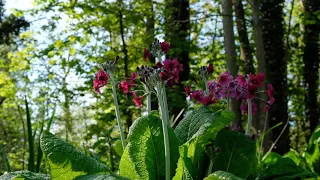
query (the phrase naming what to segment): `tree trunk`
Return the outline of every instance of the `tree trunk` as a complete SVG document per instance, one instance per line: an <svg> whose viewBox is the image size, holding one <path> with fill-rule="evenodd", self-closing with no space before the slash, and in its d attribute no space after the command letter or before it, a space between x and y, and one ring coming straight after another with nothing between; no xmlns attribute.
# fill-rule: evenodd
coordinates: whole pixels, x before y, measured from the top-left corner
<svg viewBox="0 0 320 180"><path fill-rule="evenodd" d="M237 57L235 47L235 42L233 26L232 11L232 0L222 0L222 6L223 22L224 42L226 55L227 65L227 71L234 76L236 76L238 72ZM241 125L241 118L240 103L239 101L235 99L231 99L229 105L231 106L228 108L236 114L234 123Z"/></svg>
<svg viewBox="0 0 320 180"><path fill-rule="evenodd" d="M128 55L127 46L125 40L124 34L123 17L122 10L123 12L123 4L122 0L118 0L119 5L120 3L119 14L119 25L122 43L122 52L124 55L124 64L125 78L129 78L128 60ZM131 126L133 121L132 120L132 113L130 109L128 107L125 111L126 115L127 113L126 126L127 131L129 131L129 127ZM130 101L126 101L127 108L129 105L130 107Z"/></svg>
<svg viewBox="0 0 320 180"><path fill-rule="evenodd" d="M239 36L240 47L241 53L241 58L244 62L244 70L246 74L253 73L254 73L253 61L252 50L250 46L247 29L245 16L245 12L243 7L242 0L234 0L235 9L236 19L237 29Z"/></svg>
<svg viewBox="0 0 320 180"><path fill-rule="evenodd" d="M303 4L305 12L305 17L309 17L305 19L304 36L304 44L305 44L303 57L304 67L304 73L305 99L305 108L307 119L310 124L310 134L307 138L307 140L310 138L311 134L320 123L319 102L317 101L318 97L319 81L318 83L319 73L319 49L320 21L317 15L320 10L320 0L304 0ZM311 23L307 20L316 22Z"/></svg>
<svg viewBox="0 0 320 180"><path fill-rule="evenodd" d="M165 9L166 15L166 28L165 26L166 39L171 45L170 54L173 58L177 58L183 66L183 70L180 74L180 81L187 81L190 73L189 59L190 29L190 13L189 0L166 0L166 11ZM170 90L173 92L168 93L170 97L174 96L174 98L168 98L168 102L169 108L170 113L175 116L179 114L182 109L186 107L186 100L185 96L183 84L181 84L176 87Z"/></svg>
<svg viewBox="0 0 320 180"><path fill-rule="evenodd" d="M265 60L265 53L263 39L262 25L261 16L260 18L261 13L259 9L259 4L257 0L251 0L250 5L251 3L252 9L252 16L253 22L254 36L256 52L256 56L258 64L258 72L265 74L266 80L265 80L267 83L267 76ZM258 111L255 118L253 122L253 124L256 130L259 135L262 135L264 130L269 128L269 119L266 119L265 112L264 114L264 109L265 103L261 101L259 101L257 105L258 105ZM269 145L269 135L265 135L267 136L264 136L263 145L263 150L264 152L268 151ZM263 99L267 99L267 98L266 94L259 94L259 98ZM264 85L258 90L262 91L266 91L266 86Z"/></svg>
<svg viewBox="0 0 320 180"><path fill-rule="evenodd" d="M272 84L275 90L274 97L276 101L270 109L269 114L269 122L271 127L279 123L279 122L283 122L283 125L277 128L272 131L271 138L273 142L277 139L281 132L288 119L288 102L287 97L288 93L287 76L287 64L285 59L284 38L283 15L283 6L284 0L273 1L267 0L263 0L261 6L262 19L263 29L263 40L265 52L265 60L267 73L267 77L268 81ZM277 143L275 150L278 154L283 154L289 151L290 147L289 133L289 129L290 128L286 127L281 137Z"/></svg>

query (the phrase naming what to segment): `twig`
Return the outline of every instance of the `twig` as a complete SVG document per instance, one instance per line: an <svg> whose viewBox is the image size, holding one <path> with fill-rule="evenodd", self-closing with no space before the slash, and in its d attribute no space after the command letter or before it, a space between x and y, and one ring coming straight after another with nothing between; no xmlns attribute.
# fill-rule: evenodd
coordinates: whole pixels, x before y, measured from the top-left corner
<svg viewBox="0 0 320 180"><path fill-rule="evenodd" d="M281 137L287 126L289 122L289 118L288 118L286 123L284 127L281 132L277 138L274 143L273 142L270 148L267 153L266 153L262 159L265 159L267 156L272 150L278 141Z"/></svg>

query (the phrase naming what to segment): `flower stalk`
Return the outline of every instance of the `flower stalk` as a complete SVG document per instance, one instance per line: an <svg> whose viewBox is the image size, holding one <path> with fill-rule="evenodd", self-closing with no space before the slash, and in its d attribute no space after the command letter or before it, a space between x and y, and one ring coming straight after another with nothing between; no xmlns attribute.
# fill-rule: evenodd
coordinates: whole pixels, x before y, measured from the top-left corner
<svg viewBox="0 0 320 180"><path fill-rule="evenodd" d="M151 93L148 87L144 84L144 87L147 93L147 114L150 115L151 113Z"/></svg>
<svg viewBox="0 0 320 180"><path fill-rule="evenodd" d="M125 136L124 134L121 120L120 115L119 107L117 97L116 89L116 85L115 78L114 79L113 75L110 75L111 82L112 86L113 96L115 108L117 121L118 123L120 134L122 144L123 148L123 150L126 146Z"/></svg>
<svg viewBox="0 0 320 180"><path fill-rule="evenodd" d="M252 104L251 99L249 99L247 100L248 108L248 120L247 124L246 135L250 135L250 131L252 122Z"/></svg>
<svg viewBox="0 0 320 180"><path fill-rule="evenodd" d="M159 103L162 120L162 124L164 140L165 154L165 172L166 180L170 180L171 179L170 170L170 150L169 143L168 126L169 116L167 102L165 87L164 85L159 84L156 89L157 93L158 101Z"/></svg>

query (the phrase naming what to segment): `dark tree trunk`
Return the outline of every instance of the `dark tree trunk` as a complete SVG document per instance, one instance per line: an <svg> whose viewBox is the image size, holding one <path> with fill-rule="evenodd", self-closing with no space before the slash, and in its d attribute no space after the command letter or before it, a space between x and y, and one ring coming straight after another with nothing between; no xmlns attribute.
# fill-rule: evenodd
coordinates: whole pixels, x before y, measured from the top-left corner
<svg viewBox="0 0 320 180"><path fill-rule="evenodd" d="M123 60L124 58L124 64L125 78L129 78L128 60L128 56L127 47L125 40L124 34L125 34L124 30L123 19L123 13L122 15L123 8L123 4L122 0L118 0L119 6L119 25L122 44L122 52L124 55ZM132 113L130 109L128 108L125 110L127 115L126 123L126 127L127 131L129 131L129 127L131 126L133 122L132 117ZM130 101L126 101L127 107L130 105Z"/></svg>
<svg viewBox="0 0 320 180"><path fill-rule="evenodd" d="M235 11L236 17L237 30L239 35L240 48L241 52L241 58L244 62L244 70L246 74L253 73L254 73L253 60L252 50L249 41L247 29L245 16L245 12L243 7L242 0L234 0Z"/></svg>
<svg viewBox="0 0 320 180"><path fill-rule="evenodd" d="M303 59L304 65L304 75L305 97L305 103L306 101L305 108L307 117L307 121L309 121L310 125L310 134L314 131L317 125L319 125L320 123L319 104L317 100L318 98L318 94L319 84L318 80L319 76L319 45L320 25L320 21L317 16L320 10L320 0L304 0L303 5L304 3L305 14L308 19L305 19L305 23L308 20L312 20L316 23L306 23L304 30L304 45L305 43ZM308 140L311 135L307 138Z"/></svg>
<svg viewBox="0 0 320 180"><path fill-rule="evenodd" d="M233 26L232 11L232 0L221 0L222 4L223 22L224 42L225 49L226 53L227 67L227 71L234 76L236 76L238 72L237 57L235 47L235 42ZM230 103L230 105L229 109L234 112L236 116L235 119L234 123L238 123L240 126L241 120L240 102L239 101L235 99L231 99L229 105Z"/></svg>
<svg viewBox="0 0 320 180"><path fill-rule="evenodd" d="M287 96L288 92L287 77L287 64L285 60L284 37L283 14L283 6L284 0L271 1L269 0L263 0L261 6L263 34L263 38L265 53L265 58L267 75L267 79L273 86L275 90L274 97L276 101L271 108L268 115L270 126L271 127L279 123L279 122L283 122L283 125L279 127L274 129L271 134L271 139L273 142L277 139L281 132L288 119L288 104ZM274 150L280 154L283 154L289 151L290 147L289 134L289 129L287 126L284 131L276 145Z"/></svg>
<svg viewBox="0 0 320 180"><path fill-rule="evenodd" d="M187 81L190 73L189 58L189 50L190 50L189 46L190 42L189 38L190 34L190 21L189 0L166 0L166 11L165 9L166 17L166 40L171 44L171 48L170 53L171 57L176 58L183 64L183 72L180 73L180 81ZM170 113L175 116L179 114L182 109L186 107L186 103L184 89L183 85L178 85L172 93L168 93L169 96L175 96L172 98L168 97L168 102Z"/></svg>

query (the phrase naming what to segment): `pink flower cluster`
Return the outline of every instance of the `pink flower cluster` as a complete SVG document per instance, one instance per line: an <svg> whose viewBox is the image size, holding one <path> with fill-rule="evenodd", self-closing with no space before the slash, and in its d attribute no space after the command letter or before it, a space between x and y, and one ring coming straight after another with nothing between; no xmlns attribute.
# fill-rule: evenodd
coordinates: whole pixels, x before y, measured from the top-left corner
<svg viewBox="0 0 320 180"><path fill-rule="evenodd" d="M217 99L230 98L234 98L242 101L241 107L242 113L243 111L246 115L248 112L247 100L251 100L256 98L257 92L259 87L263 86L265 77L261 72L256 75L251 73L247 76L239 75L234 78L230 73L224 71L219 77L217 82L213 80L207 82L209 92L205 93L203 90L191 91L190 86L185 87L185 89L187 96L190 96L190 99L205 105L209 105L215 103ZM269 100L265 101L266 105L264 109L265 112L269 111L270 107L275 101L273 96L274 90L271 84L267 84L268 89L267 92ZM254 115L257 111L257 105L252 102L252 114Z"/></svg>
<svg viewBox="0 0 320 180"><path fill-rule="evenodd" d="M160 77L162 81L166 81L168 86L171 87L176 83L179 83L180 79L179 80L179 75L180 71L183 71L183 65L179 63L180 62L176 59L172 60L171 59L167 59L162 63L157 63L157 67L159 68L163 68L163 70L164 71L160 72Z"/></svg>
<svg viewBox="0 0 320 180"><path fill-rule="evenodd" d="M185 89L188 98L189 95L190 97L190 99L195 101L204 105L208 105L216 103L217 99L216 95L210 91L206 92L202 90L191 91L191 87L190 86L186 86ZM214 70L212 63L211 65L210 63L207 67L203 66L199 72L200 75L205 75L207 78L207 76L212 74Z"/></svg>
<svg viewBox="0 0 320 180"><path fill-rule="evenodd" d="M126 94L128 94L130 92L130 88L134 88L135 86L136 77L136 73L134 71L131 75L131 77L127 80L125 80L121 81L119 85L118 84L118 88L121 89L119 90Z"/></svg>
<svg viewBox="0 0 320 180"><path fill-rule="evenodd" d="M142 107L144 96L138 96L134 90L130 90L135 87L136 75L136 74L137 73L133 72L128 80L122 80L118 86L118 87L122 92L128 95L131 94L133 94L133 101L137 107L142 108Z"/></svg>
<svg viewBox="0 0 320 180"><path fill-rule="evenodd" d="M102 69L100 69L98 73L97 72L96 77L94 81L93 82L94 89L97 93L101 94L100 89L102 87L106 85L108 81L108 74Z"/></svg>

